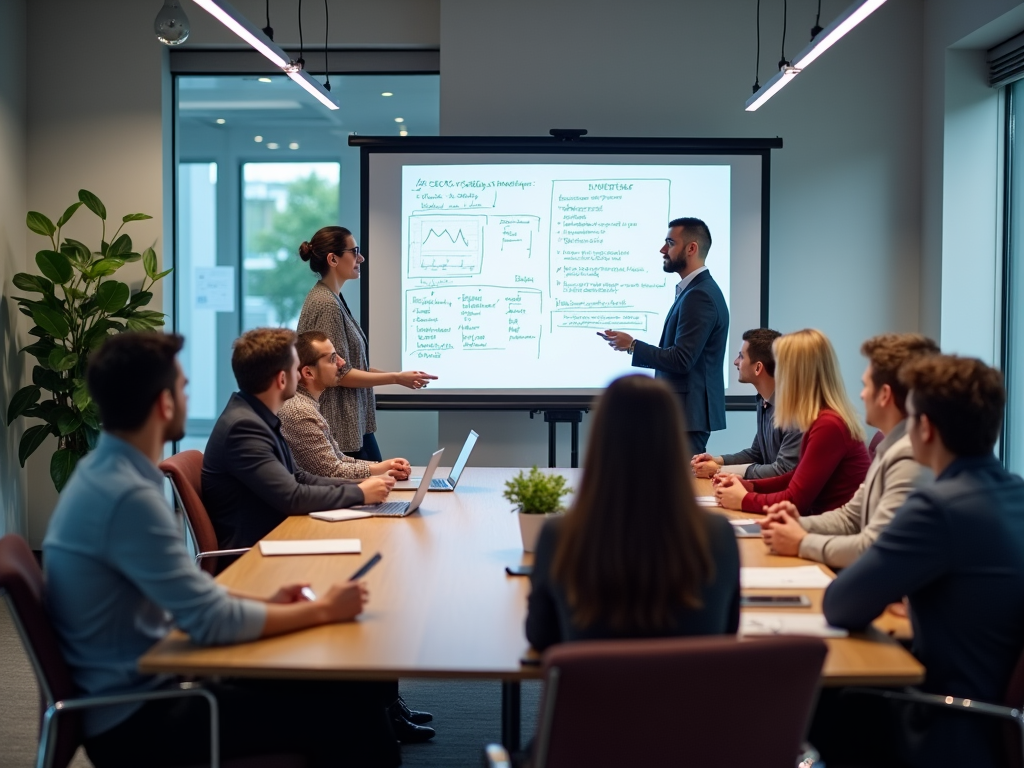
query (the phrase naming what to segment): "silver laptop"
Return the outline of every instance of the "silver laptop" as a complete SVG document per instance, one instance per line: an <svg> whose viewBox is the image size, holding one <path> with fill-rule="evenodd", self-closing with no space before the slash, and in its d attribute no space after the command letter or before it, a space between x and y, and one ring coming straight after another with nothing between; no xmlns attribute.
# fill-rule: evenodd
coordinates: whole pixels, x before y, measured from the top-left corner
<svg viewBox="0 0 1024 768"><path fill-rule="evenodd" d="M454 491L456 486L477 441L479 436L474 430L470 430L469 434L456 461L453 466L448 479L435 478L430 481L428 491ZM407 490L417 488L422 478L411 478L407 480L395 482L394 490Z"/></svg>
<svg viewBox="0 0 1024 768"><path fill-rule="evenodd" d="M433 474L439 464L444 449L442 448L433 453L417 489L416 493L411 501L391 501L375 504L356 506L350 509L367 512L372 516L399 517L408 516L418 509L426 495Z"/></svg>

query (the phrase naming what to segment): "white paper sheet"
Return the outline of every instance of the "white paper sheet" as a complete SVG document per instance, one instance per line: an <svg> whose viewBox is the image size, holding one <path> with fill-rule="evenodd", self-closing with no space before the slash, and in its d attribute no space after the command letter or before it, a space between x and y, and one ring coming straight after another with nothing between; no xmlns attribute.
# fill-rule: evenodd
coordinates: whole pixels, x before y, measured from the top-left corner
<svg viewBox="0 0 1024 768"><path fill-rule="evenodd" d="M828 625L823 614L817 613L806 613L767 611L745 611L741 613L740 634L744 636L787 635L800 635L820 637L846 637L849 631Z"/></svg>
<svg viewBox="0 0 1024 768"><path fill-rule="evenodd" d="M737 519L729 518L730 523L735 526L739 526L758 523L758 520L754 519Z"/></svg>
<svg viewBox="0 0 1024 768"><path fill-rule="evenodd" d="M708 496L695 496L698 505L705 507L721 507L716 497L712 495Z"/></svg>
<svg viewBox="0 0 1024 768"><path fill-rule="evenodd" d="M372 517L371 513L350 509L336 509L309 513L309 517L330 522L334 522Z"/></svg>
<svg viewBox="0 0 1024 768"><path fill-rule="evenodd" d="M832 578L815 565L792 567L740 567L741 588L827 588Z"/></svg>
<svg viewBox="0 0 1024 768"><path fill-rule="evenodd" d="M271 541L263 540L259 542L260 549L263 556L290 555L338 554L359 554L361 550L361 539L323 539L321 540L277 540Z"/></svg>

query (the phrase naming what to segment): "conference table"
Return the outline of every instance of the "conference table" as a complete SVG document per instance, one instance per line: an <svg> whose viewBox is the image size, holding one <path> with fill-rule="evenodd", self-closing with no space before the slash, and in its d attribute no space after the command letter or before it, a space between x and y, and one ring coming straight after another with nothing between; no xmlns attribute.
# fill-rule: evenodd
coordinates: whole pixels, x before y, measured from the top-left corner
<svg viewBox="0 0 1024 768"><path fill-rule="evenodd" d="M198 647L179 631L167 636L140 659L139 670L151 674L340 680L413 678L486 679L502 681L502 741L508 748L519 748L519 681L541 677L537 655L530 650L523 631L530 579L506 575L505 566L531 563L533 557L522 550L517 516L502 495L504 484L518 469L471 467L465 470L455 492L430 492L417 512L405 518L370 518L328 523L305 516L290 516L266 537L271 540L357 538L362 542L360 555L263 556L256 546L218 576L218 581L237 593L267 597L284 583L308 582L316 593L348 578L372 553L382 552L383 560L365 579L370 596L365 612L354 622L317 627L287 635L230 646ZM845 638L830 638L821 680L824 686L865 685L897 686L921 683L925 670L891 635L893 619ZM742 565L777 567L810 564L799 558L770 555L759 538L739 539ZM823 589L798 589L812 601L807 612L820 612ZM573 487L579 480L581 469L548 469L566 476ZM710 481L695 480L696 494L710 495ZM411 498L412 491L394 491L391 498ZM730 516L748 518L754 515L716 510ZM776 589L743 592L786 592Z"/></svg>

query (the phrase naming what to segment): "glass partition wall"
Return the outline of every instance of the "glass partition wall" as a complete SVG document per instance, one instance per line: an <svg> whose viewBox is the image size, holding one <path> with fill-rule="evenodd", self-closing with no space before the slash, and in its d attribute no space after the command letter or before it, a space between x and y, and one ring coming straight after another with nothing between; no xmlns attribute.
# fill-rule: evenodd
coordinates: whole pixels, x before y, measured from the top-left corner
<svg viewBox="0 0 1024 768"><path fill-rule="evenodd" d="M435 75L332 75L332 87L342 109L331 112L282 75L178 75L175 81L175 148L176 286L175 326L187 339L181 359L189 380L189 421L180 449L204 449L210 431L236 384L230 367L231 343L245 330L262 326L296 326L302 303L316 277L297 256L298 245L322 226L341 224L359 236L360 208L359 151L348 146L348 135L436 135L439 131L439 77ZM358 318L359 314L358 285L347 285L344 295Z"/></svg>

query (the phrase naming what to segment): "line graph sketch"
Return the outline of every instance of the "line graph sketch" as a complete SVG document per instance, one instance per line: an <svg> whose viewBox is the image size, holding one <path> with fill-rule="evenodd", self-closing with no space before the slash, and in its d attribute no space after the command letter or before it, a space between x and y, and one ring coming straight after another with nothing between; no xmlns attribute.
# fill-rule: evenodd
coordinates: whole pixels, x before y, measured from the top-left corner
<svg viewBox="0 0 1024 768"><path fill-rule="evenodd" d="M408 277L468 276L480 274L483 266L483 226L487 217L466 215L437 215L413 216L409 218L408 257Z"/></svg>

